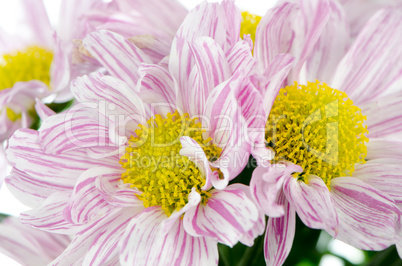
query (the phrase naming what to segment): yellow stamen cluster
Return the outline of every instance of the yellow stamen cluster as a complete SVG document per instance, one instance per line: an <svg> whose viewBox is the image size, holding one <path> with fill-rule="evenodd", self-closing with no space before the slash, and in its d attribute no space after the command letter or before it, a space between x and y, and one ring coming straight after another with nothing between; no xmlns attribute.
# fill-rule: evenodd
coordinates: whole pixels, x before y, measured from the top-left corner
<svg viewBox="0 0 402 266"><path fill-rule="evenodd" d="M261 19L261 17L256 15L251 14L248 12L242 12L242 19L240 31L240 37L243 38L244 34L250 34L251 39L255 42L255 36L257 27Z"/></svg>
<svg viewBox="0 0 402 266"><path fill-rule="evenodd" d="M50 84L50 68L53 57L52 52L40 47L34 46L30 46L23 50L8 54L3 55L0 59L0 90L11 88L17 82L35 80L39 80L48 85Z"/></svg>
<svg viewBox="0 0 402 266"><path fill-rule="evenodd" d="M203 130L200 122L195 118L190 118L187 113L180 115L177 111L172 114L169 113L166 119L157 114L154 118L149 119L146 126L140 124L139 127L135 132L137 136L131 136L126 152L121 158L120 162L126 170L122 175L122 180L126 183L130 183L132 187L139 189L142 193L137 197L142 200L145 207L156 206L160 206L168 216L175 210L180 210L188 201L188 197L193 187L201 194L202 199L202 203L206 203L210 193L200 189L205 183L205 176L197 166L185 156L181 156L179 153L182 147L179 137L188 136L194 139L203 149L209 160L213 161L217 159L221 153L221 149L211 143L211 138L204 140L202 134L206 130Z"/></svg>
<svg viewBox="0 0 402 266"><path fill-rule="evenodd" d="M364 135L368 133L367 128L362 122L367 118L361 114L361 110L355 106L345 93L331 88L324 83L317 81L313 83L309 82L306 86L295 84L281 89L273 105L267 124L266 138L268 145L272 146L276 153L275 160L285 159L303 167L303 173L293 175L305 181L305 177L310 174L320 176L328 186L332 178L342 176L350 176L354 171L355 164L364 163L367 152L366 143L369 139Z"/></svg>

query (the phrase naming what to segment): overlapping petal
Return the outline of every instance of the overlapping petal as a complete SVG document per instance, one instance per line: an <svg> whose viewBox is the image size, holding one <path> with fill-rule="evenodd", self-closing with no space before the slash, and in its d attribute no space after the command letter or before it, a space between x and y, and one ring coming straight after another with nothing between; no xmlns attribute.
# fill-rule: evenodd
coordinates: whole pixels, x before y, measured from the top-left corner
<svg viewBox="0 0 402 266"><path fill-rule="evenodd" d="M240 238L250 230L258 220L258 210L243 190L235 187L228 186L224 191L212 190L210 196L206 205L199 205L195 208L188 210L185 214L183 220L185 230L191 235L196 236L210 237L228 245L232 246L238 242Z"/></svg>

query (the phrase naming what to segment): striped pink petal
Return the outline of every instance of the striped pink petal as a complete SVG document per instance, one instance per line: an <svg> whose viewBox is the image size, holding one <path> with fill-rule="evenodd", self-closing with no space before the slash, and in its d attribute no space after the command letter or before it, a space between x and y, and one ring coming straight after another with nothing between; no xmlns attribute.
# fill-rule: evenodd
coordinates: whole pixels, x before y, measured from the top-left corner
<svg viewBox="0 0 402 266"><path fill-rule="evenodd" d="M118 244L128 224L131 220L138 212L135 208L129 208L121 209L119 208L114 211L106 214L100 219L90 224L75 235L71 243L64 251L64 252L51 263L53 265L109 265L109 261L115 261L115 257L118 253Z"/></svg>
<svg viewBox="0 0 402 266"><path fill-rule="evenodd" d="M366 123L369 131L368 138L383 138L393 134L401 134L402 128L402 111L400 107L402 103L402 92L398 92L375 100L371 102L361 105L362 113L368 117Z"/></svg>
<svg viewBox="0 0 402 266"><path fill-rule="evenodd" d="M60 254L61 254L70 242L70 238L66 235L54 234L39 230L26 226L22 225L18 219L14 217L8 217L0 223L0 252L12 258L23 265L44 265L48 264Z"/></svg>
<svg viewBox="0 0 402 266"><path fill-rule="evenodd" d="M158 207L151 207L146 209L134 218L128 226L120 242L120 263L123 265L158 265L162 264L171 265L213 265L218 263L218 257L217 244L214 240L202 237L193 237L186 232L183 227L183 220L179 219L175 222L169 231L165 232L160 229L161 223L167 218L164 212Z"/></svg>
<svg viewBox="0 0 402 266"><path fill-rule="evenodd" d="M51 68L51 88L57 93L54 102L62 102L69 101L72 97L71 93L69 89L71 75L70 77L70 63L69 58L70 54L66 52L66 47L63 45L62 40L58 37L56 33L53 33L53 41L55 44L54 53Z"/></svg>
<svg viewBox="0 0 402 266"><path fill-rule="evenodd" d="M216 187L223 188L224 182L226 183L238 175L246 164L239 163L235 156L242 156L250 150L248 143L244 142L242 138L243 129L242 124L242 115L238 104L236 95L242 88L245 79L243 75L238 72L236 72L230 79L222 83L215 88L208 97L204 113L204 117L209 119L209 121L202 121L204 126L216 145L223 148L220 158L211 165L220 168L224 175L224 178L221 184L212 184Z"/></svg>
<svg viewBox="0 0 402 266"><path fill-rule="evenodd" d="M261 210L267 215L271 217L279 217L283 215L285 211L284 206L278 203L278 196L282 193L282 189L284 181L293 177L290 175L295 172L300 172L302 171L301 167L297 165L274 164L267 167L259 166L253 171L252 178L250 182L250 187L251 195L254 201Z"/></svg>
<svg viewBox="0 0 402 266"><path fill-rule="evenodd" d="M106 69L110 73L114 76L119 78L128 84L130 87L135 88L138 80L139 79L138 68L141 63L153 63L146 54L122 36L112 32L103 30L93 32L87 35L83 41L84 46L92 56L96 58Z"/></svg>
<svg viewBox="0 0 402 266"><path fill-rule="evenodd" d="M393 159L402 160L402 141L398 140L391 140L373 139L371 138L369 142L367 144L367 155L366 160L378 159L387 158Z"/></svg>
<svg viewBox="0 0 402 266"><path fill-rule="evenodd" d="M145 115L144 105L139 96L138 92L131 88L124 82L111 76L106 76L96 71L89 76L83 76L74 80L71 85L71 89L76 99L84 104L91 106L100 113L106 116L110 114L108 117L113 116L124 115L125 119L131 118L138 123L142 123ZM95 102L99 105L94 105ZM103 104L106 106L101 106Z"/></svg>
<svg viewBox="0 0 402 266"><path fill-rule="evenodd" d="M177 97L177 88L175 87L173 78L167 69L159 65L147 64L141 64L139 70L140 77L138 82L138 86L140 90L141 100L149 104L154 108L156 113L161 114L165 114L169 112L173 113L177 108L175 105Z"/></svg>
<svg viewBox="0 0 402 266"><path fill-rule="evenodd" d="M191 101L190 108L190 115L200 115L202 114L208 97L212 90L221 83L231 77L231 71L225 55L222 49L216 41L209 37L200 37L189 43L189 45L194 57L194 67L192 74L196 75L195 76L193 84L189 89L189 101Z"/></svg>
<svg viewBox="0 0 402 266"><path fill-rule="evenodd" d="M51 116L57 114L42 102L38 99L36 97L35 111L36 111L38 115L41 120L44 120Z"/></svg>
<svg viewBox="0 0 402 266"><path fill-rule="evenodd" d="M282 265L285 261L291 249L293 242L295 231L296 216L294 208L289 203L286 199L285 195L281 193L278 198L278 204L283 205L285 210L284 216L277 218L270 218L269 217L265 236L264 249L264 253L267 266L268 265Z"/></svg>
<svg viewBox="0 0 402 266"><path fill-rule="evenodd" d="M71 223L76 224L83 224L90 223L100 218L98 213L107 213L115 207L107 203L98 190L95 184L96 179L100 176L116 176L116 170L103 167L97 167L89 169L81 174L77 180L70 199L64 211L64 218Z"/></svg>
<svg viewBox="0 0 402 266"><path fill-rule="evenodd" d="M109 145L110 150L117 149L116 145L111 144L109 137L109 129L106 122L102 123L97 115L99 116L95 109L80 105L76 105L67 111L50 117L43 122L39 132L39 139L43 148L43 152L57 154L83 150L87 148Z"/></svg>
<svg viewBox="0 0 402 266"><path fill-rule="evenodd" d="M47 47L51 47L52 41L52 34L53 30L51 26L49 18L43 0L38 1L21 1L23 13L22 15L26 21L27 25L29 25L29 30L33 32L27 32L33 35L35 39L34 43Z"/></svg>
<svg viewBox="0 0 402 266"><path fill-rule="evenodd" d="M130 183L123 183L121 180L121 175L124 169L108 169L104 168L101 175L98 176L95 180L95 184L98 191L102 197L107 203L116 207L128 207L143 206L143 202L138 199L137 195L141 193L139 190L130 187Z"/></svg>
<svg viewBox="0 0 402 266"><path fill-rule="evenodd" d="M64 192L69 191L73 189L73 184L69 185L58 184L58 181L39 179L35 177L31 176L24 171L21 171L17 168L13 168L10 173L7 177L5 181L8 188L15 197L24 204L30 207L34 208L40 206L46 198L52 194L57 191ZM6 166L4 169L7 170Z"/></svg>
<svg viewBox="0 0 402 266"><path fill-rule="evenodd" d="M283 83L288 75L290 70L294 66L295 62L295 58L287 54L280 54L273 58L272 62L264 69L262 69L263 73L260 83L261 84L260 88L263 99L263 103L266 109L265 111L266 119L267 119L273 104L279 91L282 87Z"/></svg>
<svg viewBox="0 0 402 266"><path fill-rule="evenodd" d="M265 218L265 214L260 209L258 212L258 218L256 222L252 228L245 234L243 236L239 241L245 245L250 246L250 247L254 245L254 242L255 238L256 238L264 233L266 225ZM231 185L231 188L234 188L242 190L247 196L251 201L253 199L251 193L251 192L249 187L245 185L237 183Z"/></svg>
<svg viewBox="0 0 402 266"><path fill-rule="evenodd" d="M196 236L211 237L222 243L231 246L235 245L254 225L257 221L259 217L258 210L254 204L248 197L244 191L235 187L229 186L224 190L212 190L206 206L201 204L194 208L187 211L184 216L183 220L185 230L191 235Z"/></svg>
<svg viewBox="0 0 402 266"><path fill-rule="evenodd" d="M330 192L328 188L322 179L316 176L311 175L305 179L307 179L306 184L304 181L300 181L295 178L289 178L284 182L283 189L288 201L294 208L303 223L312 228L319 229L324 229L331 234L336 236L338 224L337 214L335 210L335 207L331 199Z"/></svg>
<svg viewBox="0 0 402 266"><path fill-rule="evenodd" d="M137 0L131 1L117 0L118 4L121 10L131 10L137 12L135 13L144 14L143 18L138 21L139 24L155 28L160 31L164 32L168 35L173 37L183 20L187 14L187 10L179 1L175 0L164 1L156 0L151 0L147 1Z"/></svg>
<svg viewBox="0 0 402 266"><path fill-rule="evenodd" d="M177 83L180 98L179 105L183 107L185 111L190 110L189 100L190 99L189 89L192 85L189 79L195 62L194 56L189 44L201 36L211 37L225 53L229 49L239 40L240 14L232 1L225 1L222 5L215 3L202 3L190 11L177 32L172 44L169 61L169 69Z"/></svg>
<svg viewBox="0 0 402 266"><path fill-rule="evenodd" d="M338 214L339 226L337 238L357 248L372 250L382 250L396 242L396 231L400 217L400 211L393 200L385 193L353 177L340 177L331 180L331 195Z"/></svg>
<svg viewBox="0 0 402 266"><path fill-rule="evenodd" d="M289 81L298 80L298 76L301 69L310 54L327 22L330 14L330 9L328 1L323 0L311 2L301 1L298 3L285 2L270 10L265 15L258 26L256 35L255 54L259 64L259 68L263 70L267 68L276 56L282 53L289 53L297 58L296 64L290 75Z"/></svg>
<svg viewBox="0 0 402 266"><path fill-rule="evenodd" d="M242 69L243 73L246 75L251 75L255 70L256 62L257 64L256 60L252 55L252 46L247 42L243 40L239 41L229 50L227 54L227 58L230 68L232 72L233 73L240 69Z"/></svg>
<svg viewBox="0 0 402 266"><path fill-rule="evenodd" d="M38 229L61 234L74 234L80 230L80 225L74 225L65 220L63 213L63 211L66 206L72 192L56 192L51 195L38 207L34 209L21 213L20 218L21 222L24 224Z"/></svg>
<svg viewBox="0 0 402 266"><path fill-rule="evenodd" d="M312 52L308 57L306 61L306 76L300 79L310 81L319 80L325 82L330 82L339 62L345 54L349 46L350 39L349 32L349 27L346 15L342 7L338 1L331 0L329 1L330 11L330 16L315 45Z"/></svg>
<svg viewBox="0 0 402 266"><path fill-rule="evenodd" d="M370 160L365 164L361 165L357 165L353 174L354 177L359 179L375 188L384 192L390 196L390 198L394 200L396 204L402 204L402 165L384 164L375 160Z"/></svg>
<svg viewBox="0 0 402 266"><path fill-rule="evenodd" d="M372 99L385 92L390 85L396 80L401 78L402 66L400 63L402 55L400 44L402 39L401 35L395 32L402 32L402 13L400 9L396 8L388 8L378 12L370 19L362 30L345 56L340 63L334 77L332 86L338 89L345 91L352 100L358 105Z"/></svg>

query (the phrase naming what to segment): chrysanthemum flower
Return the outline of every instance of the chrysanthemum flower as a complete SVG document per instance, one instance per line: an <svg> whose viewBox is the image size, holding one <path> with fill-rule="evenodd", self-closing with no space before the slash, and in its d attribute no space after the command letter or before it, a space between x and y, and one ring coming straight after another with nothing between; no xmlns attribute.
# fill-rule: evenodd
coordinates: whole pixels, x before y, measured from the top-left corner
<svg viewBox="0 0 402 266"><path fill-rule="evenodd" d="M0 252L15 260L22 265L46 265L49 263L62 253L71 241L67 235L54 234L24 226L16 217L4 217L0 214Z"/></svg>
<svg viewBox="0 0 402 266"><path fill-rule="evenodd" d="M232 246L239 241L251 246L254 238L264 230L265 220L254 204L247 186L238 184L227 185L246 165L251 148L249 143L242 143L241 132L244 118L239 110L241 106L255 111L251 97L256 95L255 89L246 77L254 64L249 42L240 39L240 13L230 0L220 4L203 3L188 14L176 35L169 58L157 65L140 49L122 36L109 31L100 31L89 34L82 43L89 53L102 64L113 77L98 73L78 78L72 83L72 91L78 103L71 111L47 117L38 131L23 129L17 131L9 141L8 158L14 168L7 180L10 190L23 202L34 209L20 215L23 223L47 231L75 235L72 243L53 263L113 264L118 262L130 265L156 264L177 265L205 265L216 264L218 260L217 241ZM47 114L48 110L42 104L40 113Z"/></svg>
<svg viewBox="0 0 402 266"><path fill-rule="evenodd" d="M284 262L292 246L295 228L295 212L308 227L325 230L334 237L361 249L380 250L400 241L400 209L402 201L401 176L400 172L402 143L400 139L402 120L402 96L400 88L402 51L400 47L402 28L402 13L400 9L389 8L377 12L368 22L353 43L349 47L348 28L343 9L334 1L302 1L298 2L282 2L263 17L258 27L254 52L261 65L269 63L277 53L288 52L296 57L295 65L280 91L262 91L268 118L266 137L267 144L275 153L273 164L259 167L254 171L250 186L257 204L270 216L267 227L265 241L265 257L268 265L278 265Z"/></svg>

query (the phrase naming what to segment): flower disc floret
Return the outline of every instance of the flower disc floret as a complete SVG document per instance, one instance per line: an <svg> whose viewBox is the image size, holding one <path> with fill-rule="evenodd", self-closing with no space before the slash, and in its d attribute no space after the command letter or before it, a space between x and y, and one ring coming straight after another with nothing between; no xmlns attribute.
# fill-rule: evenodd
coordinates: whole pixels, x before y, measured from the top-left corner
<svg viewBox="0 0 402 266"><path fill-rule="evenodd" d="M367 148L365 144L369 139L365 136L369 132L364 124L366 117L362 115L361 111L348 97L345 93L329 87L324 83L318 81L314 83L310 82L306 85L295 84L281 89L274 103L268 119L266 135L267 142L276 152L275 160L285 159L303 167L303 173L294 175L306 181L305 177L311 174L318 176L329 186L331 178L342 176L351 176L354 171L355 164L364 163L367 152Z"/></svg>
<svg viewBox="0 0 402 266"><path fill-rule="evenodd" d="M203 149L207 157L211 161L217 160L221 152L220 148L212 144L211 138L203 140L203 130L200 122L195 118L190 118L187 113L180 115L177 111L173 114L169 113L166 118L158 115L149 119L146 126L139 124L140 129L135 130L136 136L131 136L126 152L121 159L121 163L126 172L122 174L122 180L126 183L130 183L132 188L136 188L142 192L137 197L142 200L145 207L156 206L160 206L168 216L175 210L179 210L186 205L188 201L188 197L193 187L200 193L202 200L202 204L206 203L210 193L201 189L205 184L206 181L203 172L191 161L185 156L180 155L180 151L182 147L180 140L181 136L188 136L195 140Z"/></svg>

